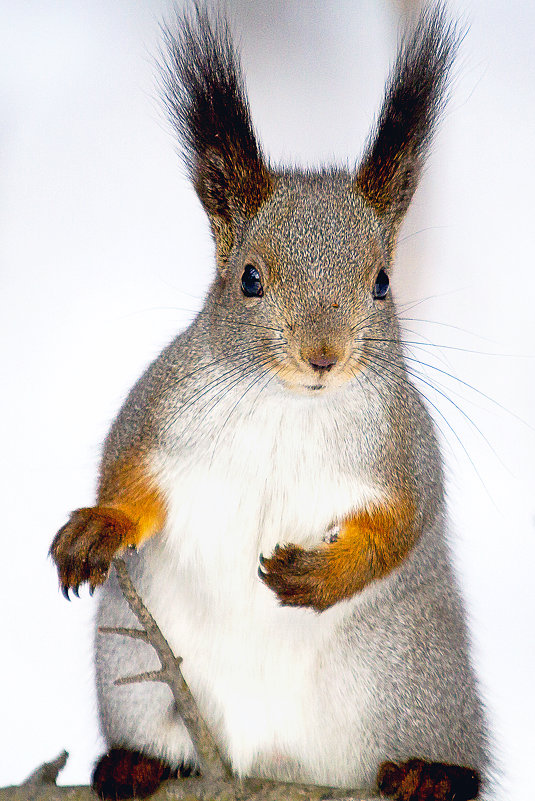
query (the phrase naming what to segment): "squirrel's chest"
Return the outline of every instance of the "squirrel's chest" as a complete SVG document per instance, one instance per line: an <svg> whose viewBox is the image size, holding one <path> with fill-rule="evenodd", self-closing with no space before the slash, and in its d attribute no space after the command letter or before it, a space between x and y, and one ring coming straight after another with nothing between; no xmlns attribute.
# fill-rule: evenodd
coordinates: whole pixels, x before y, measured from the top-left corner
<svg viewBox="0 0 535 801"><path fill-rule="evenodd" d="M272 410L240 418L220 435L209 441L202 441L184 457L167 452L158 466L158 483L163 483L168 505L168 521L164 538L183 566L210 567L216 561L221 569L225 564L234 575L241 565L255 574L259 552L269 553L278 542L293 542L308 548L317 545L329 527L351 511L377 496L377 490L367 478L363 469L357 442L353 447L353 465L347 457L348 435L335 425L330 411L321 407L311 410L297 406L293 412L273 414Z"/></svg>

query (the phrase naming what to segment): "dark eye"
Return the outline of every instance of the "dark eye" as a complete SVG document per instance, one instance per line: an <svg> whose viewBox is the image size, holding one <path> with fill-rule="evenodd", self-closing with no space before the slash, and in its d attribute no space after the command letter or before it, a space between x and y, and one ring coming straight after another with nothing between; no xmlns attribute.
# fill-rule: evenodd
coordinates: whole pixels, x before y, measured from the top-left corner
<svg viewBox="0 0 535 801"><path fill-rule="evenodd" d="M247 297L262 297L264 294L259 272L253 265L247 264L244 269L241 281L241 286L243 294Z"/></svg>
<svg viewBox="0 0 535 801"><path fill-rule="evenodd" d="M383 269L381 269L376 278L374 287L373 294L374 299L384 299L388 293L389 287L389 279L387 275Z"/></svg>

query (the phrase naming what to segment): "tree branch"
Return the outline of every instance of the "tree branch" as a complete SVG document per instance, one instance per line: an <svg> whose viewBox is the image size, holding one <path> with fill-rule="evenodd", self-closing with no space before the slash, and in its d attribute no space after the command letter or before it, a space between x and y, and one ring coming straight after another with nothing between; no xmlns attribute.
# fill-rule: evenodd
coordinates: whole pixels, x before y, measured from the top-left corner
<svg viewBox="0 0 535 801"><path fill-rule="evenodd" d="M245 779L215 780L202 776L193 777L166 782L150 797L151 801L380 801L374 793L323 787L315 785L304 785L258 779ZM58 775L65 765L68 755L65 751L54 760L43 764L32 773L24 783L17 787L0 788L0 801L99 801L89 786L59 786L55 783Z"/></svg>

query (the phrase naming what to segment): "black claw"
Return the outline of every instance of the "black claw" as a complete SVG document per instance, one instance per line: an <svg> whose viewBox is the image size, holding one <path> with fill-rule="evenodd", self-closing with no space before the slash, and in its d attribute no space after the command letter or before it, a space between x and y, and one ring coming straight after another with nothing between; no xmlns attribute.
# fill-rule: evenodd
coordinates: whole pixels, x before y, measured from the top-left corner
<svg viewBox="0 0 535 801"><path fill-rule="evenodd" d="M264 580L266 576L267 575L263 572L261 567L258 567L258 572L257 570L258 575L261 580Z"/></svg>
<svg viewBox="0 0 535 801"><path fill-rule="evenodd" d="M264 566L265 562L265 557L264 559L263 553L260 553L259 558L260 565Z"/></svg>
<svg viewBox="0 0 535 801"><path fill-rule="evenodd" d="M89 586L89 595L92 596L93 596L95 590L95 586L91 584Z"/></svg>
<svg viewBox="0 0 535 801"><path fill-rule="evenodd" d="M276 543L273 553L276 554L280 551L280 545Z"/></svg>
<svg viewBox="0 0 535 801"><path fill-rule="evenodd" d="M74 595L78 598L79 598L79 585L77 585L72 588L72 590Z"/></svg>
<svg viewBox="0 0 535 801"><path fill-rule="evenodd" d="M67 585L61 585L61 590L63 595L66 600L70 601L69 593L69 589Z"/></svg>

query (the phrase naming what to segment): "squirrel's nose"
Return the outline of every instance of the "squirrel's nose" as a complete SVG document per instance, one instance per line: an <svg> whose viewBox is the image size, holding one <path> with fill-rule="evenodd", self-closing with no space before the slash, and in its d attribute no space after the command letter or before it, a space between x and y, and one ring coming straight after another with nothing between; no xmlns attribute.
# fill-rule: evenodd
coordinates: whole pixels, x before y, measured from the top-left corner
<svg viewBox="0 0 535 801"><path fill-rule="evenodd" d="M301 351L301 357L316 371L329 371L339 361L339 355L334 347L323 345L323 346L311 348L303 348Z"/></svg>
<svg viewBox="0 0 535 801"><path fill-rule="evenodd" d="M321 371L328 371L337 363L338 359L334 356L328 357L323 357L317 356L309 359L308 360L309 363L314 370Z"/></svg>

